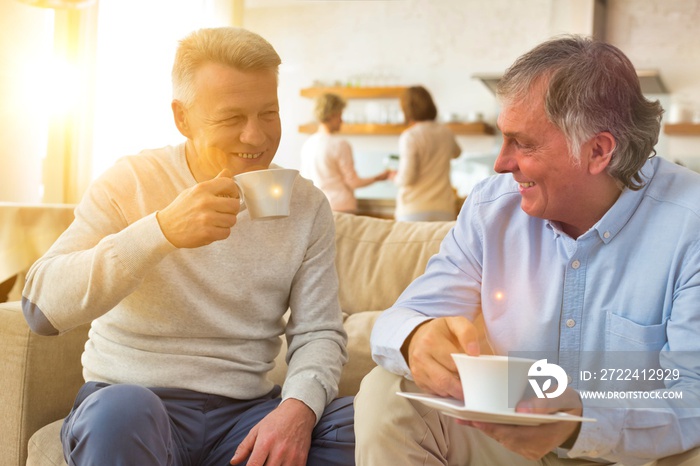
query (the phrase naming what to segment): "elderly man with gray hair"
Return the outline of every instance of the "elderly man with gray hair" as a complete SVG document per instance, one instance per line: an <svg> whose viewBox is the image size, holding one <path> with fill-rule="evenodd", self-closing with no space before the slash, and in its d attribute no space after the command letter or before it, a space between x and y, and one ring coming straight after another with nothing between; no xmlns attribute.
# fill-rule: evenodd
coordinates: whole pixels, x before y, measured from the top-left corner
<svg viewBox="0 0 700 466"><path fill-rule="evenodd" d="M498 90L503 106L497 121L504 140L494 168L498 173L473 188L455 224L424 272L376 322L371 339L373 356L380 366L366 377L355 400L358 465L418 464L423 465L548 465L621 464L700 465L700 201L700 175L654 156L662 112L660 104L644 98L633 64L617 47L573 35L549 40L517 59L500 81ZM557 397L523 397L505 424L489 414L457 421L433 406L398 396L396 392L425 392L442 398L463 399L462 384L479 384L478 379L460 379L451 353L465 353L474 356L487 351L485 341L496 355L541 354L566 372L569 382ZM521 418L555 415L541 425L516 425ZM561 413L597 419L593 422L564 420ZM591 393L618 394L607 401L590 398ZM616 365L595 366L600 361Z"/></svg>

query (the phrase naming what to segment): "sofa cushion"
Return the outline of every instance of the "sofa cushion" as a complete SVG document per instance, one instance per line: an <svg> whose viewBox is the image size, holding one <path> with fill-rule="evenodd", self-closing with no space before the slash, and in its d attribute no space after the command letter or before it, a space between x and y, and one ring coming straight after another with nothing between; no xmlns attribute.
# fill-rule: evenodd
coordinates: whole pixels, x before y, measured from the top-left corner
<svg viewBox="0 0 700 466"><path fill-rule="evenodd" d="M63 456L62 445L60 439L60 429L64 420L58 420L38 430L29 440L28 451L27 466L67 466Z"/></svg>
<svg viewBox="0 0 700 466"><path fill-rule="evenodd" d="M345 326L348 336L348 344L347 346L349 358L347 363L343 369L339 385L339 396L354 396L359 389L363 377L373 369L376 365L371 356L370 343L369 343L371 331L377 318L383 311L370 311L349 315L345 321Z"/></svg>
<svg viewBox="0 0 700 466"><path fill-rule="evenodd" d="M41 427L68 414L73 403L75 395L83 382L80 358L87 336L89 325L84 325L60 336L52 337L40 336L31 332L23 316L19 302L0 303L0 371L3 375L0 397L0 451L4 454L0 464L23 464L26 457L28 438Z"/></svg>
<svg viewBox="0 0 700 466"><path fill-rule="evenodd" d="M342 310L349 315L370 310L383 310L392 306L400 294L415 278L424 272L428 259L437 252L442 241L455 222L400 222L335 212L336 238L336 266L340 285L339 296Z"/></svg>

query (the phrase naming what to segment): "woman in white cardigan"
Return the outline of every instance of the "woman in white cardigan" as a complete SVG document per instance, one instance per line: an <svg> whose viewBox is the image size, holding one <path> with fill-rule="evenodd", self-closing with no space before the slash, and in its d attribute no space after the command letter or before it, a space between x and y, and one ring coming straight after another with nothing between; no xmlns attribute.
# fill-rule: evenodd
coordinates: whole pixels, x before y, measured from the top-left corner
<svg viewBox="0 0 700 466"><path fill-rule="evenodd" d="M437 110L430 93L422 85L407 88L401 98L401 107L409 127L399 137L399 163L397 172L392 177L398 188L395 217L400 221L433 221L454 220L456 216L456 197L450 182L450 161L460 155L461 151L453 133L446 126L436 122Z"/></svg>

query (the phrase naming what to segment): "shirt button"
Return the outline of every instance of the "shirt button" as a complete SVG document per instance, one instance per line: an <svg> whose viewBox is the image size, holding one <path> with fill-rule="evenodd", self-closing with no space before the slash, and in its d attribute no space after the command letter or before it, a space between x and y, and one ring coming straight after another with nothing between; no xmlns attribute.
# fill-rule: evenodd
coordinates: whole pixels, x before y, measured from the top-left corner
<svg viewBox="0 0 700 466"><path fill-rule="evenodd" d="M571 265L573 269L577 269L581 266L580 261L576 260L574 260Z"/></svg>
<svg viewBox="0 0 700 466"><path fill-rule="evenodd" d="M575 320L573 319L568 319L566 322L566 326L569 328L573 328L576 324Z"/></svg>
<svg viewBox="0 0 700 466"><path fill-rule="evenodd" d="M612 235L611 234L609 231L605 231L607 232L604 232L603 237L607 239L608 238Z"/></svg>

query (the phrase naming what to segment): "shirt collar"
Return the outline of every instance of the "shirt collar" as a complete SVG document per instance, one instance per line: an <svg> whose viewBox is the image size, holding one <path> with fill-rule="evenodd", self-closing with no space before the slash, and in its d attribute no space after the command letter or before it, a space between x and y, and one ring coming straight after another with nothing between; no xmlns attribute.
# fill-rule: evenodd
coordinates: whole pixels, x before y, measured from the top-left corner
<svg viewBox="0 0 700 466"><path fill-rule="evenodd" d="M602 242L606 244L610 242L622 229L632 216L639 206L652 179L656 171L658 164L658 160L654 158L650 158L644 165L640 171L642 179L645 184L641 189L635 191L628 188L624 189L616 202L594 226L587 232L579 237L580 240L590 236L594 230ZM546 223L547 227L551 229L555 237L562 236L566 236L559 226L558 222L553 222L547 219Z"/></svg>
<svg viewBox="0 0 700 466"><path fill-rule="evenodd" d="M635 212L641 203L650 184L658 166L658 159L652 158L645 163L640 172L644 185L641 189L635 191L628 188L625 188L616 202L606 213L593 227L597 232L601 240L606 244L610 242L623 228Z"/></svg>

